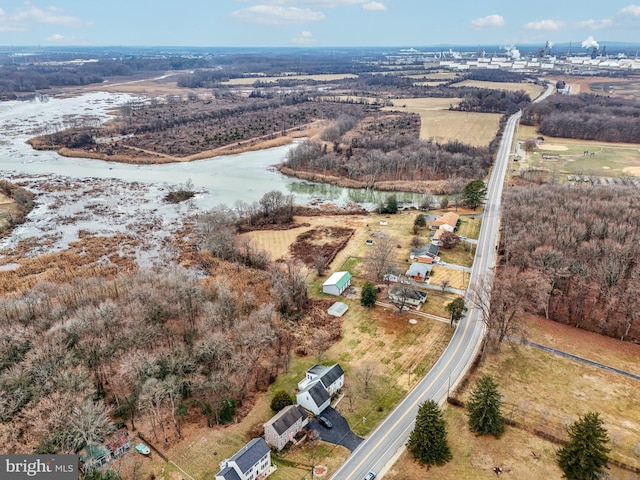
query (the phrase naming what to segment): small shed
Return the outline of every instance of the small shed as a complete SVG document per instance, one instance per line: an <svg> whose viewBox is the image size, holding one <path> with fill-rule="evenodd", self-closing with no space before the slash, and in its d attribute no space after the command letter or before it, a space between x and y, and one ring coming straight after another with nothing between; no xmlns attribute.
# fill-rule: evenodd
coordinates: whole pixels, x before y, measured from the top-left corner
<svg viewBox="0 0 640 480"><path fill-rule="evenodd" d="M322 285L323 289L323 293L329 294L337 296L341 295L346 289L350 287L352 277L350 273L346 271L341 272L336 272L331 275Z"/></svg>
<svg viewBox="0 0 640 480"><path fill-rule="evenodd" d="M342 302L335 302L327 311L329 315L331 315L335 317L341 317L345 314L348 309L348 305Z"/></svg>

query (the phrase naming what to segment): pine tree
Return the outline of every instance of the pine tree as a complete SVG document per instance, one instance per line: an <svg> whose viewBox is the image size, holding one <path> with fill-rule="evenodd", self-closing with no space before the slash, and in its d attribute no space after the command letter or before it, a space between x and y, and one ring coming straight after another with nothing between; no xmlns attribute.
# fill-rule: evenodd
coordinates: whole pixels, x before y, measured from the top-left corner
<svg viewBox="0 0 640 480"><path fill-rule="evenodd" d="M360 302L363 307L369 308L374 306L377 299L378 292L377 289L373 283L366 281L362 289Z"/></svg>
<svg viewBox="0 0 640 480"><path fill-rule="evenodd" d="M609 440L607 432L597 412L590 412L581 417L568 428L569 440L567 444L557 452L557 461L566 478L570 480L589 480L598 478L607 468L609 448L605 445Z"/></svg>
<svg viewBox="0 0 640 480"><path fill-rule="evenodd" d="M465 205L474 210L479 206L484 203L487 193L487 188L485 184L482 180L475 180L465 185L463 193L463 197Z"/></svg>
<svg viewBox="0 0 640 480"><path fill-rule="evenodd" d="M446 424L442 412L434 400L430 400L420 404L414 428L407 443L407 447L417 461L423 465L443 465L452 459L452 455L447 440Z"/></svg>
<svg viewBox="0 0 640 480"><path fill-rule="evenodd" d="M445 310L450 313L451 317L451 326L452 326L462 319L468 310L466 306L463 298L456 298L445 307Z"/></svg>
<svg viewBox="0 0 640 480"><path fill-rule="evenodd" d="M471 393L471 399L468 403L469 424L472 431L482 435L490 434L498 438L504 431L504 422L501 414L502 396L498 391L498 387L491 376L487 375L479 379Z"/></svg>

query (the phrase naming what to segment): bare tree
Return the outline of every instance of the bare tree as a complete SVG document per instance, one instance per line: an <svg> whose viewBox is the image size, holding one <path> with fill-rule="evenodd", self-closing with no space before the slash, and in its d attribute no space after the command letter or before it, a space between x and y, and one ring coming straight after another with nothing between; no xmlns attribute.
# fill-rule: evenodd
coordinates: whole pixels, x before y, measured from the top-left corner
<svg viewBox="0 0 640 480"><path fill-rule="evenodd" d="M370 249L366 257L367 267L371 277L378 281L382 281L393 261L393 254L395 245L395 241L389 237L378 239Z"/></svg>
<svg viewBox="0 0 640 480"><path fill-rule="evenodd" d="M499 276L489 275L479 279L477 283L473 286L471 300L474 306L480 310L484 322L487 328L487 344L492 351L497 351L505 339L524 334L522 315L524 310L525 290L517 280L516 271L502 272Z"/></svg>
<svg viewBox="0 0 640 480"><path fill-rule="evenodd" d="M367 361L357 367L354 371L354 376L358 381L362 385L365 396L365 398L368 397L373 382L378 372L377 364L371 361Z"/></svg>
<svg viewBox="0 0 640 480"><path fill-rule="evenodd" d="M298 261L289 257L283 261L273 265L270 271L272 290L277 302L278 310L284 314L299 314L308 307L309 303L307 286L302 271L302 264Z"/></svg>

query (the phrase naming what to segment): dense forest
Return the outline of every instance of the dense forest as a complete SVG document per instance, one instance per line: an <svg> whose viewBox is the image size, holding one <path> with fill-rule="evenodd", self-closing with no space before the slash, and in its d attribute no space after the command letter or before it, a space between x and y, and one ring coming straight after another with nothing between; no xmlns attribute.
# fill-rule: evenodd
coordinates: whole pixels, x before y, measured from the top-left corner
<svg viewBox="0 0 640 480"><path fill-rule="evenodd" d="M526 283L523 295L527 296L529 308L554 320L625 340L640 341L640 242L640 191L631 187L575 187L546 185L538 188L513 188L506 191L503 218L504 228L501 241L502 266L498 269L506 281Z"/></svg>
<svg viewBox="0 0 640 480"><path fill-rule="evenodd" d="M204 283L185 271L174 268L156 272L123 273L114 278L94 277L60 285L43 282L24 293L0 299L0 427L0 442L5 453L76 453L89 442L100 441L116 423L140 430L160 444L180 438L183 422L207 422L210 426L229 421L255 391L263 390L285 368L292 348L301 349L321 333L325 349L331 337L326 335L326 325L333 325L333 335L340 335L339 322L311 315L307 320L322 322L312 328L299 319L294 329L280 315L271 299L271 279L268 271L239 270L231 264L219 264L216 277Z"/></svg>
<svg viewBox="0 0 640 480"><path fill-rule="evenodd" d="M588 94L578 95L555 95L538 104L532 104L525 109L521 120L521 124L537 126L539 133L550 136L614 142L640 143L640 102Z"/></svg>

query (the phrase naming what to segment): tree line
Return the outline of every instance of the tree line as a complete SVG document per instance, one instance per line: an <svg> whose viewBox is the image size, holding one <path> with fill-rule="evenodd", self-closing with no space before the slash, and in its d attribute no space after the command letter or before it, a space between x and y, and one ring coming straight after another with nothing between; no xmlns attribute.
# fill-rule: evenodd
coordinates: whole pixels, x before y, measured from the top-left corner
<svg viewBox="0 0 640 480"><path fill-rule="evenodd" d="M500 291L511 293L513 308L520 308L544 315L548 318L606 335L630 341L640 341L640 298L637 293L640 288L640 243L640 191L631 187L595 187L575 188L559 185L546 185L535 189L519 188L510 189L505 196L501 245L501 265L496 278ZM517 277L521 288L511 285Z"/></svg>
<svg viewBox="0 0 640 480"><path fill-rule="evenodd" d="M521 120L521 124L536 126L539 133L550 136L614 142L640 143L640 102L627 99L614 98L588 94L578 95L555 95L538 104L532 104L525 109Z"/></svg>

